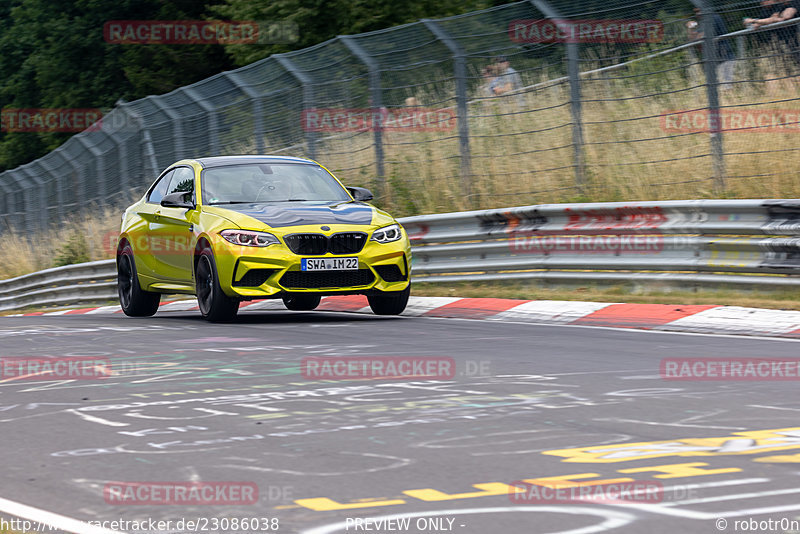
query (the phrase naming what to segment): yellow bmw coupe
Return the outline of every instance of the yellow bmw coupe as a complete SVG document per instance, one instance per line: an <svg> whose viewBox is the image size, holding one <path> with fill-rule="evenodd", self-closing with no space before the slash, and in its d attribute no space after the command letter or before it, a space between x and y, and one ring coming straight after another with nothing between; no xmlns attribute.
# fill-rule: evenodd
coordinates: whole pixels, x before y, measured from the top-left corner
<svg viewBox="0 0 800 534"><path fill-rule="evenodd" d="M232 321L242 300L281 298L289 310L314 310L323 295L365 294L374 314L397 315L405 309L409 296L410 242L404 229L390 215L366 203L374 197L366 188L346 187L322 165L307 159L272 156L228 156L181 160L166 169L140 200L125 210L116 252L119 301L127 316L151 316L157 311L162 293L196 294L201 315L209 321Z"/></svg>

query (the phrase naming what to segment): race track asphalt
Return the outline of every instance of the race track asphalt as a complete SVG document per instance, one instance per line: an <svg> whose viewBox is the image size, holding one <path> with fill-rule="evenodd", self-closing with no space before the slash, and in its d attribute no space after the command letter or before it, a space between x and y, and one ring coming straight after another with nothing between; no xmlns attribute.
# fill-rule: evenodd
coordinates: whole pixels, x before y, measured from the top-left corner
<svg viewBox="0 0 800 534"><path fill-rule="evenodd" d="M6 361L90 357L109 364L100 378L20 377L5 369L0 385L0 420L4 466L0 491L0 516L14 515L17 503L87 522L123 520L170 521L160 532L262 532L278 524L277 531L315 534L349 532L564 533L568 532L703 533L744 530L735 521L785 521L774 532L800 519L800 397L797 380L679 381L662 379L659 366L668 358L798 358L799 340L757 338L423 317L382 317L349 313L269 311L244 311L236 324L207 325L196 312L166 312L143 320L111 315L0 318L0 356ZM454 376L368 378L309 375L308 358L433 358L453 366ZM145 487L154 482L176 486L192 482L226 482L229 488L258 488L257 502L166 504L157 497L121 502L120 487ZM549 477L578 484L609 480L621 488L664 488L649 497L626 495L606 501L563 500ZM230 518L267 518L255 525L233 527ZM123 532L153 531L145 524L134 530L129 523Z"/></svg>

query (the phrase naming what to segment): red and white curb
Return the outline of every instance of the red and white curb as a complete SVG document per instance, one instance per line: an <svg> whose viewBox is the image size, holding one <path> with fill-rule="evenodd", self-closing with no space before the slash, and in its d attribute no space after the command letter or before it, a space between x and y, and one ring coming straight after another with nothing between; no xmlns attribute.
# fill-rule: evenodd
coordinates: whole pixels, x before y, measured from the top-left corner
<svg viewBox="0 0 800 534"><path fill-rule="evenodd" d="M403 316L479 319L487 320L594 326L671 331L754 335L800 338L800 311L776 310L732 306L604 303L598 302L441 297L411 297ZM371 313L365 296L325 296L317 309L323 311L339 311L361 313ZM9 315L8 317L112 314L122 314L120 306L109 306ZM242 302L240 309L244 311L267 310L287 311L280 300ZM179 300L162 303L158 312L197 311L196 300Z"/></svg>

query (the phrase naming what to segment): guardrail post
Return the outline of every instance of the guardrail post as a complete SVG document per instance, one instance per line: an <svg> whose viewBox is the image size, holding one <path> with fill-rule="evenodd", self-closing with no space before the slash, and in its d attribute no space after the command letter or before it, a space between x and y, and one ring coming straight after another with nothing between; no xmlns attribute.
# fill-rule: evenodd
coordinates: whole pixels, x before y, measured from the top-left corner
<svg viewBox="0 0 800 534"><path fill-rule="evenodd" d="M251 87L247 85L235 71L231 71L221 74L226 77L249 98L253 101L253 113L255 145L256 154L263 154L265 149L263 137L264 133L263 118L263 107L260 94Z"/></svg>
<svg viewBox="0 0 800 534"><path fill-rule="evenodd" d="M380 68L378 62L373 58L350 36L339 36L340 41L346 46L351 53L369 69L369 84L371 99L372 120L374 133L377 181L379 189L378 196L386 194L384 163L383 134L382 94Z"/></svg>
<svg viewBox="0 0 800 534"><path fill-rule="evenodd" d="M300 69L289 59L282 54L277 54L273 56L283 68L293 76L302 85L303 101L303 109L307 110L311 108L315 105L314 91L311 79L305 72ZM309 157L316 160L316 133L311 131L306 131L305 135Z"/></svg>
<svg viewBox="0 0 800 534"><path fill-rule="evenodd" d="M583 193L586 180L585 158L583 149L584 141L582 122L582 105L579 56L579 43L569 41L566 45L567 59L567 71L570 89L570 106L572 122L572 135L574 155L575 187ZM556 10L545 0L530 0L531 4L549 19L557 21L566 19L560 16Z"/></svg>
<svg viewBox="0 0 800 534"><path fill-rule="evenodd" d="M467 84L466 55L457 41L431 19L422 19L421 21L431 33L445 45L453 55L454 65L454 74L456 85L456 97L459 140L461 173L463 190L465 197L470 198L472 191L472 182L471 159L467 99Z"/></svg>
<svg viewBox="0 0 800 534"><path fill-rule="evenodd" d="M717 45L714 24L714 18L717 16L711 5L704 0L691 0L692 4L700 10L700 14L703 33L703 62L708 103L708 119L714 180L714 190L718 195L725 190L725 172L723 142L721 127L720 105L718 91L717 66Z"/></svg>

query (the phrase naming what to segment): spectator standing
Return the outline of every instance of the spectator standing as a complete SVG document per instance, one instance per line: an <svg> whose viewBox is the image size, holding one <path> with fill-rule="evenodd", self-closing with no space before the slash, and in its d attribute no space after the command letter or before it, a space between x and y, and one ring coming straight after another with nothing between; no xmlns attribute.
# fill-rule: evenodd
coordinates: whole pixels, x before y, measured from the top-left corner
<svg viewBox="0 0 800 534"><path fill-rule="evenodd" d="M492 83L491 88L492 93L496 96L502 96L515 91L522 89L522 83L521 78L518 72L510 66L508 59L504 56L496 56L494 67L496 77ZM515 98L517 106L520 110L524 108L524 97L521 93L517 93Z"/></svg>
<svg viewBox="0 0 800 534"><path fill-rule="evenodd" d="M788 20L798 17L800 14L800 1L796 0L761 0L761 18L745 18L744 23L747 27L755 29L771 24ZM787 47L795 59L792 69L797 73L797 63L800 62L800 43L798 40L798 29L796 25L791 25L778 28L771 32L778 42L782 42Z"/></svg>
<svg viewBox="0 0 800 534"><path fill-rule="evenodd" d="M730 39L716 40L716 58L718 62L717 69L717 77L720 84L720 89L724 91L729 90L732 86L735 62L735 54ZM703 40L704 17L699 8L694 7L694 13L698 20L690 20L687 24L689 41ZM721 16L713 12L712 17L714 37L728 33L725 23Z"/></svg>

